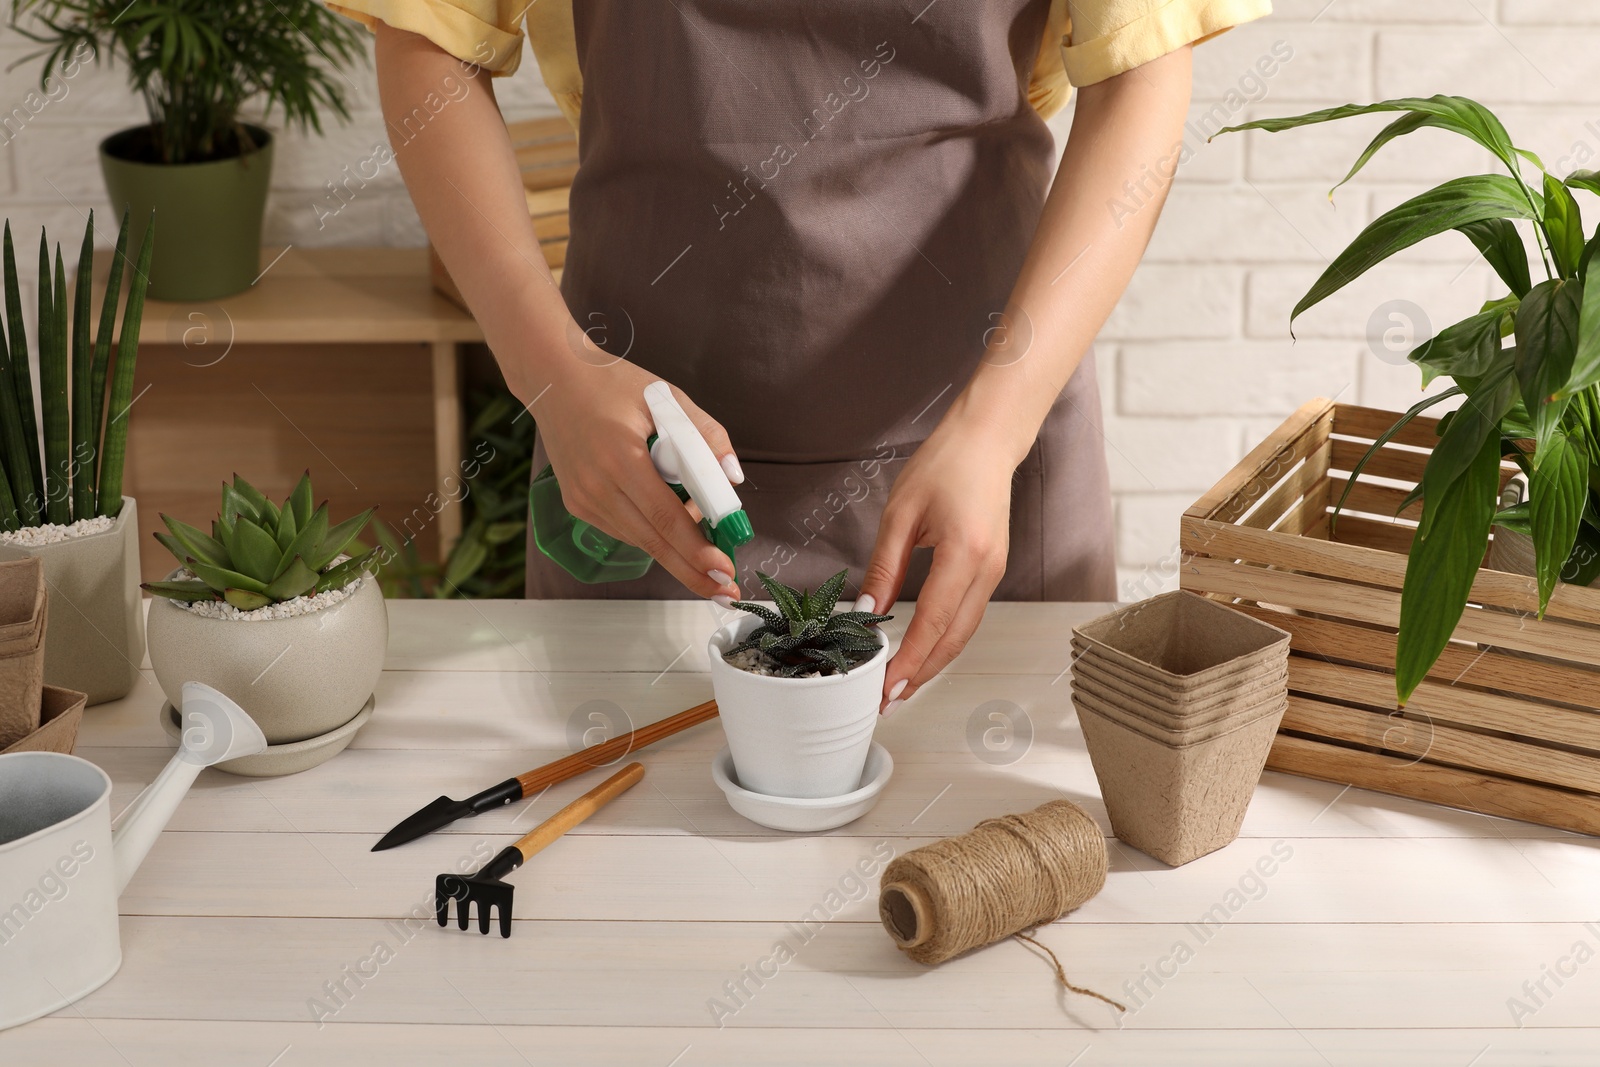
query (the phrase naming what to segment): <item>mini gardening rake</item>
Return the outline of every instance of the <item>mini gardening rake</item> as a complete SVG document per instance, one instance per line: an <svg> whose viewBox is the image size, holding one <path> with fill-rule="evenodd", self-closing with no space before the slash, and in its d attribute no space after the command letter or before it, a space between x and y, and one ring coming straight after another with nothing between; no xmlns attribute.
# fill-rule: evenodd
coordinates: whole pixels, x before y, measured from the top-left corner
<svg viewBox="0 0 1600 1067"><path fill-rule="evenodd" d="M471 904L478 904L478 926L481 934L488 935L491 924L491 909L497 908L501 935L507 938L511 935L514 886L502 880L505 876L642 779L645 766L634 761L595 788L573 801L512 845L504 849L474 875L466 876L453 873L439 874L436 880L436 918L441 927L447 926L450 900L458 901L458 926L462 931L468 929Z"/></svg>

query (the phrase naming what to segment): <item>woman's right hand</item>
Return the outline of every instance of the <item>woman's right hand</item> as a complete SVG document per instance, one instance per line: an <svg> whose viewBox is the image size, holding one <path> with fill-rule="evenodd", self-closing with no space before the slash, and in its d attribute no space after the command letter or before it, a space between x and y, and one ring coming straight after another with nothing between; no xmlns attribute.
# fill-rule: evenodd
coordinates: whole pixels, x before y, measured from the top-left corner
<svg viewBox="0 0 1600 1067"><path fill-rule="evenodd" d="M582 337L585 353L595 359L563 358L547 386L529 406L570 514L647 553L692 592L724 604L740 597L731 559L705 538L697 520L656 471L645 443L655 428L643 395L646 386L660 378L629 362L613 358ZM744 480L726 431L673 385L674 396L701 433L733 483Z"/></svg>

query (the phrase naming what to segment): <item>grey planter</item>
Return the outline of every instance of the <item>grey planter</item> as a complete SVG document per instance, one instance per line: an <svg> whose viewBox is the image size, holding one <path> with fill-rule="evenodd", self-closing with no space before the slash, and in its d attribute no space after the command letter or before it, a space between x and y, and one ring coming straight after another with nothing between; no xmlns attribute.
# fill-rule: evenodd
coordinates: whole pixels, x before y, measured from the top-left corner
<svg viewBox="0 0 1600 1067"><path fill-rule="evenodd" d="M141 603L137 511L135 499L124 496L122 509L110 531L40 546L0 545L0 561L33 557L42 559L49 601L45 639L44 684L86 693L89 706L124 697L134 686L145 648L144 615Z"/></svg>
<svg viewBox="0 0 1600 1067"><path fill-rule="evenodd" d="M305 741L341 727L358 715L373 692L385 660L388 631L386 608L377 581L369 576L354 594L329 608L291 618L247 621L205 618L164 598L153 598L148 619L149 656L157 679L172 705L181 709L181 691L184 681L203 681L237 702L259 725L271 745Z"/></svg>

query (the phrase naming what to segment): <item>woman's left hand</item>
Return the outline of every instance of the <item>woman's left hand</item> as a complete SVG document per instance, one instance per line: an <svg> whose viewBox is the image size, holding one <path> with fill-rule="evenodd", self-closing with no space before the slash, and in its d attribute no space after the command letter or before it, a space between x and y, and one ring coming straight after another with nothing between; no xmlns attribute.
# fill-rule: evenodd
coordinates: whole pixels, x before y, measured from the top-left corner
<svg viewBox="0 0 1600 1067"><path fill-rule="evenodd" d="M882 712L887 714L935 676L960 652L980 623L989 599L1004 573L1008 554L1011 480L1018 461L1004 432L951 411L914 453L892 487L862 588L861 598L871 597L875 610L886 609L898 598L913 548L933 548L930 572L923 584L910 625L886 672Z"/></svg>

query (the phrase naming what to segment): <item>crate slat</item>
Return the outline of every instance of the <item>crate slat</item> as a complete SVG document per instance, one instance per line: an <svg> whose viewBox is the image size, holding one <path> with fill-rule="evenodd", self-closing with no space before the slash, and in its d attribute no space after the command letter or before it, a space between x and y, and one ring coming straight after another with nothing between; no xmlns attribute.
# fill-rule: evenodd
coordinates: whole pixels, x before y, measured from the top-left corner
<svg viewBox="0 0 1600 1067"><path fill-rule="evenodd" d="M1600 833L1600 798L1440 765L1378 754L1280 733L1275 739L1266 766L1270 770L1362 788L1494 816L1516 819L1592 835Z"/></svg>
<svg viewBox="0 0 1600 1067"><path fill-rule="evenodd" d="M1394 413L1319 400L1303 406L1183 515L1181 586L1211 596L1291 632L1291 707L1268 764L1270 768L1589 833L1600 832L1600 653L1600 590L1560 584L1540 619L1534 577L1481 569L1451 643L1414 694L1403 716L1393 711L1395 635L1409 547L1421 507L1399 508L1423 472L1436 438L1437 420L1420 417L1377 452L1352 487L1343 513L1330 525L1331 507L1345 490L1349 472L1397 417ZM1515 474L1515 466L1502 464L1502 484Z"/></svg>
<svg viewBox="0 0 1600 1067"><path fill-rule="evenodd" d="M1554 707L1506 694L1483 693L1457 685L1424 680L1406 706L1405 714L1442 723L1515 735L1524 740L1553 742L1559 745L1586 747L1600 751L1600 712ZM1322 696L1387 712L1394 708L1393 673L1388 673L1296 655L1289 660L1289 686L1292 691ZM1590 780L1588 787L1600 792L1600 773Z"/></svg>
<svg viewBox="0 0 1600 1067"><path fill-rule="evenodd" d="M1587 708L1600 707L1600 672L1576 664L1532 659L1492 650L1450 645L1427 676L1449 686L1488 690L1541 702L1577 705ZM1386 699L1392 700L1392 667L1397 649L1395 632L1370 628L1345 621L1284 612L1239 601L1232 607L1291 632L1291 650L1367 667L1384 673L1389 690Z"/></svg>

